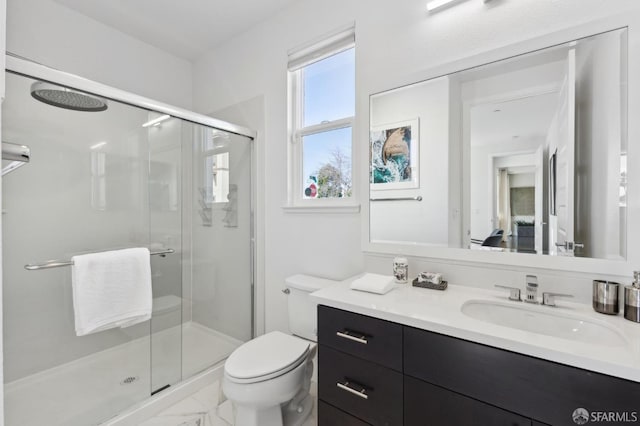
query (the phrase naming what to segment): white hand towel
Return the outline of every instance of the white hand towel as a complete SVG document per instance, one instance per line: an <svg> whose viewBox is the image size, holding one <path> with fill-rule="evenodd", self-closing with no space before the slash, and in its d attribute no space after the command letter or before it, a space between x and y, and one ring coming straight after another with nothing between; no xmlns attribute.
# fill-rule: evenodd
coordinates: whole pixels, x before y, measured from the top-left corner
<svg viewBox="0 0 640 426"><path fill-rule="evenodd" d="M394 282L393 277L369 273L366 274L352 282L350 288L354 290L369 292L379 294L385 294L393 288Z"/></svg>
<svg viewBox="0 0 640 426"><path fill-rule="evenodd" d="M112 328L130 326L150 319L152 311L152 293L150 263L150 252L146 247L120 250L74 256L72 270L72 284L76 334L80 336Z"/></svg>

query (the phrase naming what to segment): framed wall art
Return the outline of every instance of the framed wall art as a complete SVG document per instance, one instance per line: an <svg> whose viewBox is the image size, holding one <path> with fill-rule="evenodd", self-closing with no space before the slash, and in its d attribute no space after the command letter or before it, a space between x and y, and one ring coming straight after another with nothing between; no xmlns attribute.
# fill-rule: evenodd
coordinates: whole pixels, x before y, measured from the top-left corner
<svg viewBox="0 0 640 426"><path fill-rule="evenodd" d="M419 188L419 118L371 127L370 135L370 182L372 190L406 189Z"/></svg>

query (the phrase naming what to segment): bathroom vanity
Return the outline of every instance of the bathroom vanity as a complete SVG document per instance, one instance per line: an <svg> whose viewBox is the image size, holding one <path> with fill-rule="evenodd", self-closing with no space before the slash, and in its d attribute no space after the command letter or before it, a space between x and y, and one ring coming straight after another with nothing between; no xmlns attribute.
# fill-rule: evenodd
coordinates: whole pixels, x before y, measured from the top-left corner
<svg viewBox="0 0 640 426"><path fill-rule="evenodd" d="M577 275L587 283L594 276L625 280L638 262L638 240L631 237L638 211L631 188L638 186L637 176L627 180L627 161L631 161L629 144L640 129L631 119L640 107L636 81L640 59L635 53L640 43L637 16L598 21L490 51L426 71L420 80L413 75L370 94L370 145L361 158L369 163L368 204L363 204L363 251L388 258L398 255L415 257L418 261L435 259L451 271L461 265L456 280L476 279L471 270L499 264L524 274L539 268ZM639 423L640 417L640 324L594 312L590 305L559 301L555 307L511 301L505 292L453 285L441 292L401 285L383 296L352 291L348 281L312 294L318 307L319 379L319 425L572 425L605 420L609 424ZM402 139L404 151L394 165L386 161L384 146ZM568 293L566 283L546 281L546 304L553 305L553 292ZM406 174L392 174L396 166L405 167ZM479 279L474 285L487 285L486 279Z"/></svg>
<svg viewBox="0 0 640 426"><path fill-rule="evenodd" d="M313 296L318 303L318 332L319 354L318 369L319 425L546 425L574 425L574 410L584 408L593 416L600 412L613 412L630 421L638 416L640 396L639 326L618 317L601 316L579 304L563 304L557 307L536 306L531 310L521 302L511 302L500 292L453 286L444 293L402 285L383 296L352 291L346 282L317 292ZM543 321L548 312L557 319L558 329L563 327L561 317L601 326L600 334L616 333L607 343L581 341L591 337L575 325L572 336L558 337L563 330L532 332L513 327L508 316L502 317L503 325L493 324L466 307L480 305L498 312L510 302L534 318L540 314Z"/></svg>

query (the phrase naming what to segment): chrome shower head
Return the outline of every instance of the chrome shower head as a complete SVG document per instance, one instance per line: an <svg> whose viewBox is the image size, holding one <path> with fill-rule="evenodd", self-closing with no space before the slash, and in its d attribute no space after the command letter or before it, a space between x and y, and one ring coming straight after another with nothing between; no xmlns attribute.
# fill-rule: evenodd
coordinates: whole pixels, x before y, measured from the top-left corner
<svg viewBox="0 0 640 426"><path fill-rule="evenodd" d="M31 89L31 94L33 98L49 105L76 111L95 112L103 111L107 109L107 101L99 97L68 88L45 82L38 81L32 84Z"/></svg>

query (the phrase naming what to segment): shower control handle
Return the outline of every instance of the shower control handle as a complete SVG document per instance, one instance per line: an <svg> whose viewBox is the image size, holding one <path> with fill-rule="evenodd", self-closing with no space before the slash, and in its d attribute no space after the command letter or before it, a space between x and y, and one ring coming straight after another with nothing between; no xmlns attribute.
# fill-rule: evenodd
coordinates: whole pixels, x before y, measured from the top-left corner
<svg viewBox="0 0 640 426"><path fill-rule="evenodd" d="M343 331L339 331L335 333L339 337L353 341L363 344L368 344L367 336L360 333L354 333L353 331L345 330Z"/></svg>

